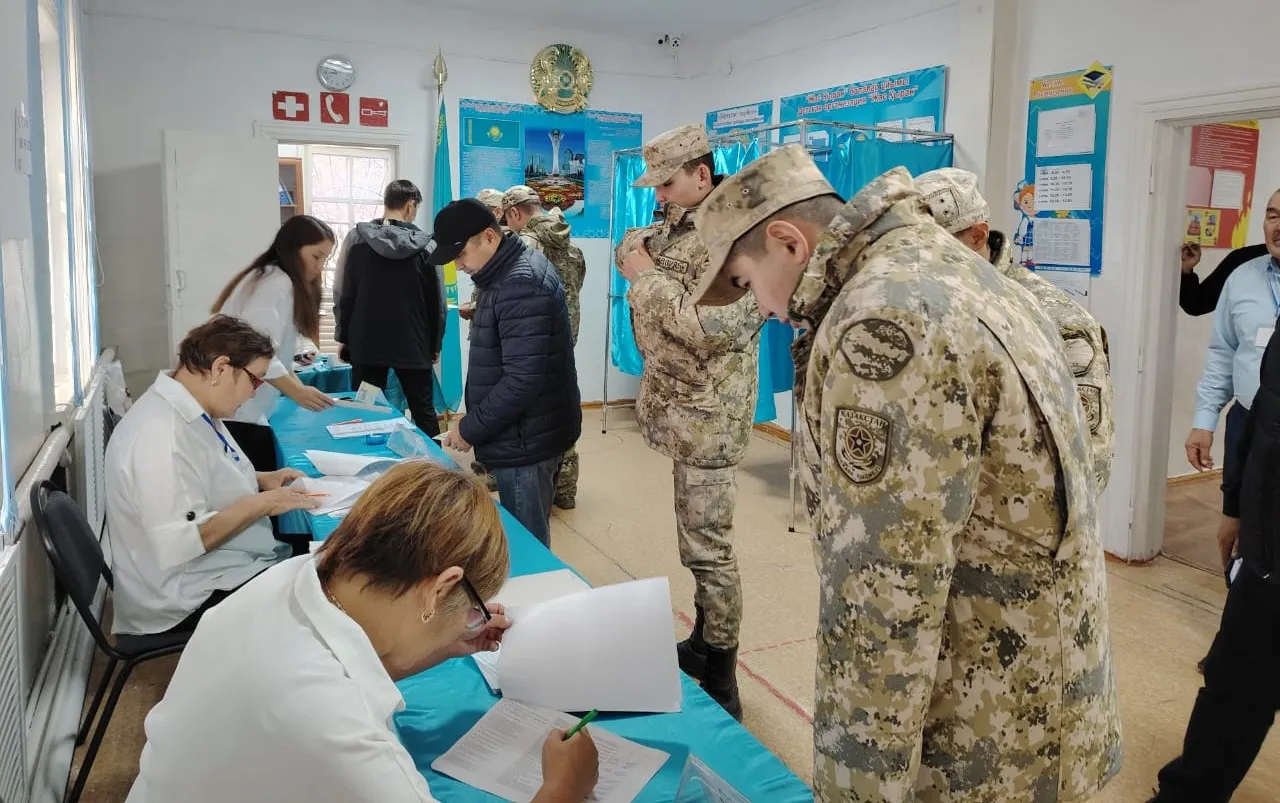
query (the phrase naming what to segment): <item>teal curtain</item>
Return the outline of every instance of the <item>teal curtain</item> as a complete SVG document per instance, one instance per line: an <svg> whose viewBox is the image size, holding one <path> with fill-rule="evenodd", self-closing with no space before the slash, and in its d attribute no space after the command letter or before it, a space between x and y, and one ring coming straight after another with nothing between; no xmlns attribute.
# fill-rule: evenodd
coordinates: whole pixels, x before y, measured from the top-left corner
<svg viewBox="0 0 1280 803"><path fill-rule="evenodd" d="M903 166L913 175L952 165L954 150L952 141L923 142L896 142L872 137L865 133L843 131L833 137L830 151L817 155L817 163L839 194L847 199L872 180L895 166ZM755 417L757 423L775 420L777 416L774 394L792 390L795 367L790 354L795 332L788 323L770 319L761 331L758 368L759 386ZM655 202L653 189L634 188L630 185L646 168L639 154L619 158L614 176L613 248L618 244L627 229L651 223ZM611 362L623 373L639 376L642 372L643 361L634 340L629 307L625 298L628 283L614 269L611 273L612 293L610 319L612 337ZM760 141L752 140L717 148L714 154L717 172L727 175L734 173L762 154Z"/></svg>

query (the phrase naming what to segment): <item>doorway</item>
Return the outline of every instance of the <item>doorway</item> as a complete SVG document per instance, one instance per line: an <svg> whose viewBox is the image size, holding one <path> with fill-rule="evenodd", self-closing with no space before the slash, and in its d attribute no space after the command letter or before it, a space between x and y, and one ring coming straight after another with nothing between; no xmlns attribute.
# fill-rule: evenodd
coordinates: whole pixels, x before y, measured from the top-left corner
<svg viewBox="0 0 1280 803"><path fill-rule="evenodd" d="M298 214L307 214L319 218L333 229L339 246L357 223L377 218L382 212L384 191L387 184L398 177L397 150L392 147L314 143L280 142L278 146L280 222ZM339 349L334 339L333 290L335 272L341 249L337 246L324 267L320 327L320 342L315 345L321 353L336 354Z"/></svg>
<svg viewBox="0 0 1280 803"><path fill-rule="evenodd" d="M1220 575L1215 536L1220 514L1219 477L1194 476L1170 482L1170 466L1186 463L1182 447L1192 423L1175 417L1175 402L1183 419L1195 405L1178 395L1187 392L1175 386L1197 382L1205 353L1194 345L1187 354L1188 331L1210 324L1186 322L1178 305L1181 247L1188 234L1188 197L1192 132L1193 126L1245 120L1272 121L1280 116L1280 84L1138 104L1130 189L1130 235L1134 269L1126 293L1141 305L1141 313L1129 331L1137 343L1138 385L1128 411L1133 428L1134 466L1129 557L1148 560L1164 552L1170 557ZM1269 196L1280 177L1264 175L1265 151L1261 147L1255 195ZM1208 257L1198 269L1204 277L1218 264ZM1260 242L1260 219L1255 226L1258 231L1250 242ZM1215 442L1221 442L1223 426L1220 420Z"/></svg>

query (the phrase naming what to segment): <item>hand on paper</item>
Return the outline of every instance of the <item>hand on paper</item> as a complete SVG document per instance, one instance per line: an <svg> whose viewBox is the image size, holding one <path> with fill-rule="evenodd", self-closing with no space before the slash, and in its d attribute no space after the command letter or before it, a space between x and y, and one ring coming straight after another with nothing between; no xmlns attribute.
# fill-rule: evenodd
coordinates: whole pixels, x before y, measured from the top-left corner
<svg viewBox="0 0 1280 803"><path fill-rule="evenodd" d="M1183 243L1181 247L1181 269L1183 273L1190 273L1196 268L1201 259L1202 251L1201 246L1197 243Z"/></svg>
<svg viewBox="0 0 1280 803"><path fill-rule="evenodd" d="M505 609L503 605L496 603L489 603L487 607L492 617L485 629L473 634L464 633L462 637L452 645L449 651L451 657L463 657L486 651L491 652L499 648L503 634L512 624L505 614Z"/></svg>
<svg viewBox="0 0 1280 803"><path fill-rule="evenodd" d="M457 423L450 429L446 433L442 441L442 446L461 452L469 452L473 447L460 435L460 426L463 419L459 419Z"/></svg>
<svg viewBox="0 0 1280 803"><path fill-rule="evenodd" d="M1193 429L1188 438L1185 445L1187 457L1191 466L1199 471L1208 471L1214 469L1214 462L1211 452L1214 436L1213 432L1201 429Z"/></svg>
<svg viewBox="0 0 1280 803"><path fill-rule="evenodd" d="M306 476L303 472L292 468L285 468L270 472L258 472L258 482L260 490L267 491L278 489Z"/></svg>
<svg viewBox="0 0 1280 803"><path fill-rule="evenodd" d="M317 352L308 350L308 351L295 355L294 356L294 361L300 365L304 366L308 366L312 364L318 356Z"/></svg>
<svg viewBox="0 0 1280 803"><path fill-rule="evenodd" d="M625 256L619 266L619 272L630 282L636 281L642 274L656 267L645 245L641 243L635 249Z"/></svg>
<svg viewBox="0 0 1280 803"><path fill-rule="evenodd" d="M321 411L329 408L334 405L334 399L322 391L314 387L306 386L302 386L295 400L299 405L308 410L313 411Z"/></svg>
<svg viewBox="0 0 1280 803"><path fill-rule="evenodd" d="M533 803L560 801L585 801L595 789L599 773L599 759L597 748L585 727L568 740L564 740L565 730L553 729L545 740L542 751L543 786Z"/></svg>
<svg viewBox="0 0 1280 803"><path fill-rule="evenodd" d="M265 490L258 494L264 505L264 516L277 516L295 510L311 510L320 506L321 500L289 486L285 486L270 490Z"/></svg>

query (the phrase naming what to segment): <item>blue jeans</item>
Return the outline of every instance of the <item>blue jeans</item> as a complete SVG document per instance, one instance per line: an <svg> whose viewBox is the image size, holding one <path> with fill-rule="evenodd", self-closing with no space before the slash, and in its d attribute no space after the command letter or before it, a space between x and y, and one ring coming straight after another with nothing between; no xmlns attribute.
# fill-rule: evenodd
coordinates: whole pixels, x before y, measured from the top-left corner
<svg viewBox="0 0 1280 803"><path fill-rule="evenodd" d="M507 468L489 468L489 473L497 484L500 503L545 546L550 547L550 522L556 479L561 457L558 455L542 462L526 466Z"/></svg>

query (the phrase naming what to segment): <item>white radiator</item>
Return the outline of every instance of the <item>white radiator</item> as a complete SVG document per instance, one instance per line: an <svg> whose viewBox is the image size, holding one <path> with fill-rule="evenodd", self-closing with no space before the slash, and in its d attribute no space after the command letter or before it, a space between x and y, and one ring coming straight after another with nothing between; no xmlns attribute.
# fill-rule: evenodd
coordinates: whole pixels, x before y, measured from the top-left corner
<svg viewBox="0 0 1280 803"><path fill-rule="evenodd" d="M21 663L20 646L22 642L20 633L19 572L18 546L9 546L0 551L0 800L4 803L26 803L28 798L27 727L25 711L26 692Z"/></svg>

